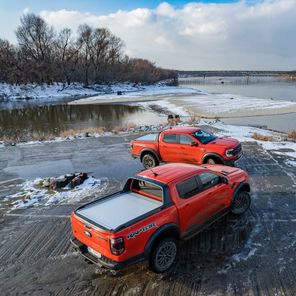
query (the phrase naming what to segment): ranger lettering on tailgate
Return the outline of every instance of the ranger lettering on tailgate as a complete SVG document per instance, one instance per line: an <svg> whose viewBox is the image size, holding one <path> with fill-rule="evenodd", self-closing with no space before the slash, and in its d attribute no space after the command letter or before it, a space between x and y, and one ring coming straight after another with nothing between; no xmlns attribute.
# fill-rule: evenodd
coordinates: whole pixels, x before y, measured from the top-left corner
<svg viewBox="0 0 296 296"><path fill-rule="evenodd" d="M130 233L127 235L127 239L131 239L135 238L135 237L143 232L145 232L153 228L157 227L158 226L154 223L152 223L139 229L135 231Z"/></svg>

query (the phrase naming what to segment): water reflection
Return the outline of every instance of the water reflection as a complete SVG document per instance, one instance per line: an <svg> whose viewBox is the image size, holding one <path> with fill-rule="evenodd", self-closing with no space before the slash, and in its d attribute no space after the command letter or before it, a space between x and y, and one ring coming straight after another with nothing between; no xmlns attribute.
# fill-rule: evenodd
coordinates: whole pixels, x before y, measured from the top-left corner
<svg viewBox="0 0 296 296"><path fill-rule="evenodd" d="M53 106L42 106L19 109L0 110L0 136L13 134L22 132L42 135L51 134L58 134L60 131L68 129L76 129L92 127L111 127L123 125L130 122L137 124L150 124L162 122L164 118L161 118L155 113L142 110L137 106L115 105L85 105L79 106L71 105L55 105Z"/></svg>

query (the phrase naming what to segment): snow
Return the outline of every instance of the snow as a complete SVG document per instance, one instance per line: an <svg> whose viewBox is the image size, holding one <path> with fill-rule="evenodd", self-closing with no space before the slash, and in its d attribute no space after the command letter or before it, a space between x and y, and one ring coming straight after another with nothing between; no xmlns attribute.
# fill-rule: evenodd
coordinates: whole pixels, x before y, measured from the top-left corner
<svg viewBox="0 0 296 296"><path fill-rule="evenodd" d="M59 83L52 85L38 85L34 84L22 85L12 85L4 83L0 83L0 101L13 101L27 99L27 100L31 99L40 100L53 101L68 97L84 96L88 96L97 95L98 91L89 88L85 88L80 84L73 84L63 88L63 84Z"/></svg>
<svg viewBox="0 0 296 296"><path fill-rule="evenodd" d="M34 84L20 85L13 85L5 83L0 83L0 101L5 102L11 101L26 100L55 101L65 98L69 98L91 96L101 95L100 98L105 98L104 94L111 94L121 90L124 94L134 92L138 94L146 90L150 95L154 95L158 93L165 93L169 87L164 86L160 83L156 85L147 86L141 85L136 85L129 83L117 83L110 85L101 85L95 84L85 88L81 83L75 83L65 86L61 83L56 83L52 85L45 84L41 85ZM115 95L110 95L111 98ZM109 98L108 95L105 97Z"/></svg>
<svg viewBox="0 0 296 296"><path fill-rule="evenodd" d="M209 118L214 118L218 117L221 118L245 116L267 115L288 113L292 112L296 112L296 102L291 101L267 99L241 96L230 94L208 94L198 91L194 93L180 91L174 95L167 95L160 100L156 97L154 103L163 108L170 106L170 110L174 111L175 113L179 112L181 114L187 113ZM140 104L145 107L145 104L141 103Z"/></svg>
<svg viewBox="0 0 296 296"><path fill-rule="evenodd" d="M21 187L19 192L13 195L8 196L4 199L8 200L10 199L15 200L12 204L14 209L19 209L42 205L49 206L55 204L69 204L78 202L86 197L88 197L98 193L105 189L104 185L106 180L101 179L97 179L93 177L88 177L81 185L77 186L72 189L65 187L65 189L60 191L54 190L50 190L39 185L43 182L48 178L43 179L39 178L33 180L29 180L24 183Z"/></svg>
<svg viewBox="0 0 296 296"><path fill-rule="evenodd" d="M195 89L186 87L171 86L157 85L146 85L148 86L143 86L139 89L132 92L131 91L127 91L123 88L120 90L123 91L123 95L112 94L108 94L95 96L77 100L68 103L72 105L92 104L107 103L105 102L113 103L118 102L127 103L131 103L141 101L156 101L161 98L165 98L176 97L183 95L191 95L196 94L194 95L204 94L199 90Z"/></svg>
<svg viewBox="0 0 296 296"><path fill-rule="evenodd" d="M183 101L191 103L205 111L211 113L215 114L229 112L238 112L242 110L246 111L251 111L256 110L259 106L261 110L262 109L277 109L285 107L295 107L296 103L291 101L276 100L259 98L242 96L238 96L233 94L210 94L206 95L201 95L197 98L190 98Z"/></svg>
<svg viewBox="0 0 296 296"><path fill-rule="evenodd" d="M296 160L293 160L289 159L285 161L286 165L292 167L296 167Z"/></svg>
<svg viewBox="0 0 296 296"><path fill-rule="evenodd" d="M146 85L127 83L116 83L109 85L102 85L96 84L85 87L80 83L75 83L65 86L61 83L56 83L52 85L45 84L41 85L34 84L20 85L13 85L5 83L0 83L0 102L7 102L23 100L54 101L58 101L65 98L86 97L89 98L76 101L82 104L88 101L92 103L98 100L111 100L129 98L133 99L145 96L151 97L154 96L168 95L185 94L202 93L201 91L183 87L174 87L166 86L162 83L151 85ZM117 95L118 90L122 92L122 95Z"/></svg>
<svg viewBox="0 0 296 296"><path fill-rule="evenodd" d="M283 134L276 132L262 129L248 126L239 126L223 124L223 123L219 121L214 123L209 123L201 120L201 124L209 125L216 128L220 130L216 134L222 136L226 136L233 137L237 139L241 142L256 142L261 145L263 149L274 152L274 153L290 157L296 159L296 142L286 141L282 139ZM251 138L254 133L264 136L269 136L275 139L273 141L262 141Z"/></svg>
<svg viewBox="0 0 296 296"><path fill-rule="evenodd" d="M177 115L188 117L188 113L183 107L174 105L174 104L169 101L170 100L162 99L164 100L159 100L151 102L144 102L138 103L135 105L139 105L146 109L150 108L152 104L153 105L156 105L161 106L162 109L169 111L174 114L179 114Z"/></svg>

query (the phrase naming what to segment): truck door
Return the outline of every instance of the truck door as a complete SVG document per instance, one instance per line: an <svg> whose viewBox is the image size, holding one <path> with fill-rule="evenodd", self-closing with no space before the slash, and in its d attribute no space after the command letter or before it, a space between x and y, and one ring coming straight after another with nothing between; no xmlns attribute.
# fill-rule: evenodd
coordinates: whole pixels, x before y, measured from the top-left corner
<svg viewBox="0 0 296 296"><path fill-rule="evenodd" d="M180 225L182 233L189 234L196 231L199 227L203 225L206 220L208 215L207 210L207 197L201 190L201 186L198 179L194 176L187 179L181 182L176 185L176 189L178 197L176 199L176 204L178 209Z"/></svg>
<svg viewBox="0 0 296 296"><path fill-rule="evenodd" d="M180 141L179 154L180 160L181 162L196 163L200 163L202 159L203 153L200 146L200 142L199 144L196 139L195 139L189 135L180 134Z"/></svg>
<svg viewBox="0 0 296 296"><path fill-rule="evenodd" d="M160 135L159 147L159 151L161 158L164 162L180 162L179 155L179 150L180 146L179 141L179 134L171 133L164 133Z"/></svg>
<svg viewBox="0 0 296 296"><path fill-rule="evenodd" d="M220 212L228 206L229 194L231 194L230 190L231 190L229 185L222 182L222 178L218 175L209 172L205 172L200 174L197 176L201 185L201 191L205 199L205 204L204 204L207 208L207 216L211 217Z"/></svg>

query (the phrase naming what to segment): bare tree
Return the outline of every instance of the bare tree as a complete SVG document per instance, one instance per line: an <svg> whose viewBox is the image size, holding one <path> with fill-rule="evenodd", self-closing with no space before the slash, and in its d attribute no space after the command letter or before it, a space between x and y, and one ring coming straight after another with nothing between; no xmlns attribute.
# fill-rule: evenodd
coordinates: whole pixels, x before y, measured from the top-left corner
<svg viewBox="0 0 296 296"><path fill-rule="evenodd" d="M52 69L50 68L52 57L54 40L55 36L53 28L47 25L45 21L41 18L33 14L26 14L21 17L21 25L17 28L16 33L17 38L20 48L24 55L24 58L28 60L33 60L36 67L36 71L40 74L40 82L50 82L48 79Z"/></svg>
<svg viewBox="0 0 296 296"><path fill-rule="evenodd" d="M82 25L80 25L78 29L78 38L77 42L78 46L79 47L83 62L84 74L84 84L87 86L89 83L89 73L91 64L91 60L92 34L92 28L86 24Z"/></svg>

